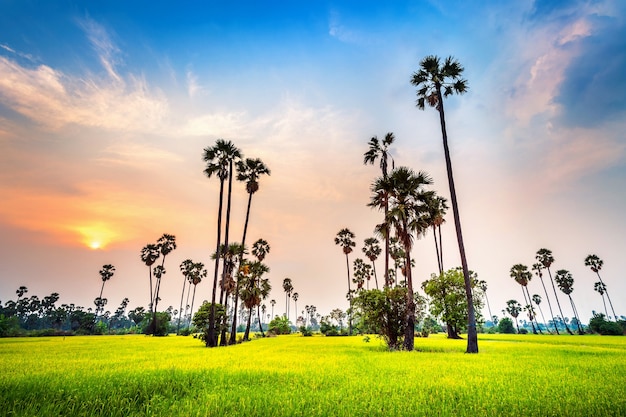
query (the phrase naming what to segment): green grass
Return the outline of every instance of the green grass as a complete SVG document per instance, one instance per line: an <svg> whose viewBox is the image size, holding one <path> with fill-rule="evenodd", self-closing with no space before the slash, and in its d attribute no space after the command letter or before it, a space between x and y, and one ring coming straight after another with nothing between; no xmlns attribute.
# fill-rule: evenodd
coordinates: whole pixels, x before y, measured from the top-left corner
<svg viewBox="0 0 626 417"><path fill-rule="evenodd" d="M380 415L473 416L626 416L626 338L594 336L479 335L479 355L464 354L466 341L447 340L441 334L416 340L416 352L388 352L377 338L365 344L362 337L304 337L294 335L263 339L227 348L208 349L192 337L101 336L46 338L0 339L0 415L43 416L87 415L120 416L146 415L163 416L348 416Z"/></svg>

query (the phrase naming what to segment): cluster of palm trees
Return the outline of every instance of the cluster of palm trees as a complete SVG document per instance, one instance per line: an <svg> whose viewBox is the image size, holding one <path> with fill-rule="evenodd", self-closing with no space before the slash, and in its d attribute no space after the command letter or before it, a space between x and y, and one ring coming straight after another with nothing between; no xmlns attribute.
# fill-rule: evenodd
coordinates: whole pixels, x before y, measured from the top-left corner
<svg viewBox="0 0 626 417"><path fill-rule="evenodd" d="M110 264L105 264L99 272L102 282L101 290L99 295L94 301L96 308L95 314L97 319L99 315L104 312L104 307L108 301L107 299L102 297L104 288L106 282L112 278L115 272L115 267Z"/></svg>
<svg viewBox="0 0 626 417"><path fill-rule="evenodd" d="M584 334L579 314L571 295L574 290L574 280L570 271L563 269L556 270L554 278L552 274L551 267L555 260L551 250L542 248L537 251L535 258L537 262L532 265L531 269L540 280L551 317L550 321L556 334L559 334L559 321L570 335L574 333L565 319L556 287L568 298L575 320L576 328L579 334ZM512 299L508 301L504 311L514 318L519 332L519 326L516 319L522 311L526 311L533 333L543 333L537 319L535 306L541 315L546 329L550 332L541 307L542 297L538 294L531 295L528 289L528 285L533 278L533 274L525 264L514 264L510 271L510 276L521 286L525 305L521 305L517 300ZM599 281L594 284L594 290L601 295L607 317L611 317L608 313L604 296L606 295L612 310L614 320L618 319L608 294L607 288L600 276L599 272L602 268L603 262L597 255L593 254L585 257L585 265L590 267L592 271L597 274ZM550 299L551 295L547 289L544 280L544 270L548 272L549 281L560 316L555 316Z"/></svg>
<svg viewBox="0 0 626 417"><path fill-rule="evenodd" d="M146 333L154 335L157 328L157 319L158 303L160 299L159 295L161 286L161 281L166 272L165 265L165 260L168 254L175 250L177 246L175 236L170 234L165 233L158 239L156 243L149 243L141 250L140 257L142 262L148 267L149 271L150 296L149 311L152 315L152 322ZM162 260L160 265L153 266L162 255Z"/></svg>
<svg viewBox="0 0 626 417"><path fill-rule="evenodd" d="M260 305L261 301L267 297L271 288L268 280L262 276L270 271L262 262L270 248L266 240L260 239L252 246L256 261L251 261L244 258L247 253L245 244L251 208L252 196L259 190L259 178L263 175L269 175L270 171L260 159L243 158L242 152L230 141L218 139L215 145L204 149L203 156L206 166L204 173L208 178L217 177L220 183L217 219L216 247L213 257L215 261L208 329L207 327L205 339L207 347L212 347L236 343L237 315L232 313L230 334L227 338L228 323L217 323L216 316L217 290L219 286L219 304L223 305L228 313L228 299L233 298L233 312L237 311L238 302L241 297L249 313L248 325L244 339L248 338L250 322L253 308ZM233 179L236 175L238 181L245 182L248 198L246 215L241 243L234 243L229 240ZM224 226L222 222L224 211L224 190L227 184L225 216ZM221 277L218 282L221 264Z"/></svg>
<svg viewBox="0 0 626 417"><path fill-rule="evenodd" d="M414 171L406 167L396 167L389 150L395 139L393 133L389 133L381 140L376 137L370 138L368 151L364 155L364 164L373 164L379 161L382 176L378 177L371 186L372 197L368 206L384 212L384 221L375 227L375 232L384 239L384 253L385 259L384 282L385 288L397 284L397 269L399 265L405 279L407 311L404 349L413 351L414 343L415 309L412 270L414 262L410 254L415 240L432 228L440 273L444 272L440 229L447 209L447 200L426 189L433 181L427 173ZM467 91L467 81L462 78L463 68L454 58L448 57L443 62L437 56L427 56L421 61L419 70L412 75L411 84L417 87L417 107L422 110L428 105L435 108L439 112L448 180L468 304L468 353L478 353L475 317L472 295L472 284L465 255L446 129L443 99L453 94L462 94ZM355 245L353 232L344 227L335 238L335 243L341 247L345 255L348 275L348 300L352 309L352 295L349 256ZM362 260L356 260L354 273L358 291L371 274ZM365 255L372 263L382 251L376 238L368 238L363 249ZM396 259L396 269L390 269L389 257ZM349 331L352 332L351 314L348 314Z"/></svg>

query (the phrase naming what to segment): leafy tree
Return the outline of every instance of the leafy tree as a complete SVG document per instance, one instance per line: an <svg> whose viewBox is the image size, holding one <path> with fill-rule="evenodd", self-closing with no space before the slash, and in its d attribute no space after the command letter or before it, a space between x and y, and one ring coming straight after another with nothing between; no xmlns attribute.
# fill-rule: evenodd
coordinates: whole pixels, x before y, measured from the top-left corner
<svg viewBox="0 0 626 417"><path fill-rule="evenodd" d="M595 333L603 335L624 335L624 329L619 324L615 322L607 321L604 314L600 313L594 315L590 321L589 328Z"/></svg>
<svg viewBox="0 0 626 417"><path fill-rule="evenodd" d="M206 345L208 342L210 323L213 312L215 312L215 316L216 322L222 322L225 315L225 311L222 305L213 306L213 305L205 300L198 310L193 316L193 325L198 329L203 329L203 332L200 338Z"/></svg>
<svg viewBox="0 0 626 417"><path fill-rule="evenodd" d="M463 273L461 268L453 268L439 275L435 274L431 274L431 278L422 283L422 288L430 300L430 313L437 317L441 317L441 320L446 323L448 338L455 339L460 339L459 333L466 328L468 310L467 309L467 300L465 296L465 289ZM481 309L482 306L482 294L478 285L477 275L473 272L471 272L473 294L474 298L474 305Z"/></svg>
<svg viewBox="0 0 626 417"><path fill-rule="evenodd" d="M283 334L291 334L291 327L288 318L285 316L276 316L269 324L268 332L278 335Z"/></svg>
<svg viewBox="0 0 626 417"><path fill-rule="evenodd" d="M386 287L382 290L375 290L363 291L354 299L355 307L361 312L364 321L372 331L382 336L390 350L396 350L401 349L404 337L406 324L407 305L406 301L407 293L407 289L403 287Z"/></svg>
<svg viewBox="0 0 626 417"><path fill-rule="evenodd" d="M227 201L227 209L224 245L228 246L228 236L232 183L233 161L241 159L241 152L232 142L218 139L213 147L204 148L203 159L207 164L204 173L209 178L215 175L219 178L220 184L217 224L217 240L215 252L219 252L222 243L221 239L224 185L225 181L229 179L229 185ZM216 293L218 282L219 257L216 257L212 292L211 309L207 334L205 340L207 347L213 347L217 346L216 322Z"/></svg>
<svg viewBox="0 0 626 417"><path fill-rule="evenodd" d="M608 300L613 313L613 317L617 322L618 318L613 307L607 288L602 279L599 273L603 265L603 260L594 254L590 254L585 259L585 266L589 266L592 271L596 273ZM604 303L604 297L603 300Z"/></svg>
<svg viewBox="0 0 626 417"><path fill-rule="evenodd" d="M508 317L504 317L499 321L497 326L498 328L498 332L504 334L511 334L515 333L515 329L513 326L513 322Z"/></svg>
<svg viewBox="0 0 626 417"><path fill-rule="evenodd" d="M392 169L394 168L393 159L389 150L390 145L394 142L395 138L392 132L386 134L384 139L380 140L375 136L370 139L368 151L364 155L364 164L374 164L378 158L380 161L380 166L383 178L387 178L388 174L388 159L392 159ZM389 233L384 233L383 235L385 239L385 286L389 285L389 278L388 274L389 268L390 246L390 237ZM383 195L383 205L385 220L388 212L388 197Z"/></svg>
<svg viewBox="0 0 626 417"><path fill-rule="evenodd" d="M574 303L571 294L573 291L573 285L574 281L572 276L570 272L562 269L557 271L556 274L555 279L559 288L563 293L567 295L570 301L575 317L577 321L577 325L579 334L585 334L580 324L580 320Z"/></svg>
<svg viewBox="0 0 626 417"><path fill-rule="evenodd" d="M365 256L369 259L372 264L373 271L375 280L376 289L378 289L377 272L376 274L375 262L377 258L381 253L381 249L379 245L378 246L379 242L375 237L371 237L364 240L364 246L362 250Z"/></svg>
<svg viewBox="0 0 626 417"><path fill-rule="evenodd" d="M442 64L439 57L431 55L424 58L420 63L420 69L414 73L411 79L411 84L418 88L417 95L417 106L420 110L424 109L426 104L435 108L439 113L447 173L457 238L465 283L466 296L468 305L468 334L467 353L478 353L478 345L475 312L473 302L471 277L467 264L455 187L445 121L444 98L454 94L464 94L467 90L467 81L461 77L464 70L462 65L452 57L448 57Z"/></svg>
<svg viewBox="0 0 626 417"><path fill-rule="evenodd" d="M549 296L543 280L543 275L542 271L543 267L543 263L540 262L533 264L532 269L539 278L541 282L548 304L553 325L554 324L555 331L558 335L559 333L558 329L551 305ZM542 251L542 257L545 255ZM539 251L538 254L539 257Z"/></svg>
<svg viewBox="0 0 626 417"><path fill-rule="evenodd" d="M554 258L551 251L548 249L542 248L537 251L536 259L542 266L548 270L549 275L552 285L557 304L561 317L564 317L560 304L558 296L551 273L550 267L554 262ZM566 321L563 321L566 330L569 334L573 334L567 325Z"/></svg>
<svg viewBox="0 0 626 417"><path fill-rule="evenodd" d="M355 234L347 228L342 228L337 234L335 238L335 244L340 246L342 250L346 257L346 261L348 280L348 294L350 310L352 307L352 295L350 283L350 271L349 260L348 256L352 251L356 244L354 241ZM349 334L352 335L352 322L351 317L348 317L349 325Z"/></svg>

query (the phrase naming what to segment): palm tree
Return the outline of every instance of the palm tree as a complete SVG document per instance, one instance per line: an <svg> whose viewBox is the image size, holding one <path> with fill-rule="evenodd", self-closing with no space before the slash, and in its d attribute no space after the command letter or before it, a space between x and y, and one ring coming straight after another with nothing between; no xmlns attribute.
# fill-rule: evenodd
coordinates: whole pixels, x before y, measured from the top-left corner
<svg viewBox="0 0 626 417"><path fill-rule="evenodd" d="M606 316L609 317L604 296L606 292L606 287L603 282L599 281L595 283L594 284L594 291L596 291L601 295L605 311Z"/></svg>
<svg viewBox="0 0 626 417"><path fill-rule="evenodd" d="M492 318L493 318L493 316L490 309L490 306L487 295L487 285L486 281L482 280L481 280L477 282L478 289L479 287L483 293L484 294L489 313L489 317Z"/></svg>
<svg viewBox="0 0 626 417"><path fill-rule="evenodd" d="M548 304L551 317L555 330L558 336L559 333L556 321L554 318L554 315L551 306L550 299L543 280L543 274L542 272L543 264L538 262L538 263L533 264L532 269L535 273L540 279Z"/></svg>
<svg viewBox="0 0 626 417"><path fill-rule="evenodd" d="M352 282L357 285L356 291L359 292L364 289L363 287L365 283L365 277L364 270L365 262L360 258L356 258L353 263L353 277Z"/></svg>
<svg viewBox="0 0 626 417"><path fill-rule="evenodd" d="M294 303L294 307L296 314L296 320L297 322L298 314L297 305L297 301L299 297L299 294L296 292L294 292L291 297L293 299Z"/></svg>
<svg viewBox="0 0 626 417"><path fill-rule="evenodd" d="M193 261L190 259L185 259L180 265L180 269L183 275L183 289L182 289L178 320L177 327L177 335L179 334L181 318L183 309L183 301L187 282L191 282L189 278L190 272L193 266ZM189 290L188 293L189 296Z"/></svg>
<svg viewBox="0 0 626 417"><path fill-rule="evenodd" d="M157 324L157 316L156 316L158 305L160 289L160 286L162 275L166 273L164 266L165 259L167 255L177 248L175 235L167 234L163 234L157 241L157 246L159 249L162 256L163 256L161 265L154 268L154 270L157 281L155 285L155 291L153 303L154 305L152 327L155 331Z"/></svg>
<svg viewBox="0 0 626 417"><path fill-rule="evenodd" d="M446 199L435 194L435 192L427 192L428 221L430 228L432 226L439 271L440 275L444 271L442 246L441 225L446 222L444 217L448 208Z"/></svg>
<svg viewBox="0 0 626 417"><path fill-rule="evenodd" d="M527 266L522 264L516 264L511 268L510 272L510 276L521 286L525 302L526 302L526 308L529 314L529 318L531 322L533 333L537 333L533 320L534 315L532 308L530 295L527 286L532 278L532 273L529 271Z"/></svg>
<svg viewBox="0 0 626 417"><path fill-rule="evenodd" d="M233 160L242 158L240 150L236 148L232 142L218 139L214 147L208 147L204 149L203 159L207 164L204 173L210 179L215 174L219 179L220 183L219 200L217 222L217 235L216 252L220 251L221 237L224 185L226 179L229 179L229 189L226 226L225 233L225 245L228 245L228 237L227 239L230 211L230 194L232 190L232 175ZM206 343L207 347L212 347L217 346L217 339L215 321L215 312L216 292L218 281L219 257L216 257L212 292L212 303L209 318L209 325Z"/></svg>
<svg viewBox="0 0 626 417"><path fill-rule="evenodd" d="M506 312L508 312L515 320L516 326L518 333L520 332L518 323L517 318L522 309L520 303L515 300L508 300L507 303Z"/></svg>
<svg viewBox="0 0 626 417"><path fill-rule="evenodd" d="M411 169L404 167L395 168L388 178L379 177L370 188L374 194L371 201L368 205L372 207L380 207L380 196L382 190L387 190L389 207L386 220L391 229L395 231L395 235L404 248L405 258L405 268L407 288L407 303L406 324L404 342L404 349L411 351L414 347L415 309L415 305L411 267L412 265L411 252L414 238L424 233L428 226L425 220L426 201L424 186L432 184L431 178L424 172L415 173Z"/></svg>
<svg viewBox="0 0 626 417"><path fill-rule="evenodd" d="M618 319L614 309L606 286L602 280L599 273L603 265L603 260L594 254L590 254L585 259L585 266L589 266L593 272L595 272L603 286L604 291L609 302L610 307L611 307L614 319L616 322Z"/></svg>
<svg viewBox="0 0 626 417"><path fill-rule="evenodd" d="M252 254L258 259L256 260L262 261L264 260L266 255L270 252L270 246L266 240L262 239L259 239L253 243L252 250Z"/></svg>
<svg viewBox="0 0 626 417"><path fill-rule="evenodd" d="M247 262L248 268L244 268L240 275L240 279L242 283L242 289L240 295L245 306L249 311L247 324L243 339L247 341L249 338L253 308L260 306L262 300L267 297L271 289L268 279L262 279L263 274L268 273L270 268L258 260L253 262ZM259 324L262 334L263 334L260 318L260 314L257 314L259 320Z"/></svg>
<svg viewBox="0 0 626 417"><path fill-rule="evenodd" d="M194 263L189 273L191 279L191 283L194 287L190 312L190 322L193 315L193 307L195 299L196 289L197 285L201 282L204 277L205 279L207 275L207 271L208 270L204 269L204 265L202 262Z"/></svg>
<svg viewBox="0 0 626 417"><path fill-rule="evenodd" d="M274 317L274 307L276 303L276 300L272 299L271 301L270 299L271 308L272 306L272 311L271 316L273 320Z"/></svg>
<svg viewBox="0 0 626 417"><path fill-rule="evenodd" d="M286 298L286 304L285 317L289 318L289 300L291 296L291 294L293 290L292 280L289 278L285 278L282 285L284 292L285 290Z"/></svg>
<svg viewBox="0 0 626 417"><path fill-rule="evenodd" d="M149 270L150 294L150 300L149 309L151 314L154 310L153 309L154 294L153 296L152 270L152 266L160 256L160 251L159 247L155 244L148 244L141 250L141 259L148 268ZM149 331L153 329L149 329Z"/></svg>
<svg viewBox="0 0 626 417"><path fill-rule="evenodd" d="M381 253L381 249L378 244L379 242L375 237L371 237L364 240L364 246L362 250L365 255L372 263L373 271L376 285L376 289L379 289L378 284L376 270L375 266L375 262L377 258Z"/></svg>
<svg viewBox="0 0 626 417"><path fill-rule="evenodd" d="M388 174L388 159L391 158L392 162L392 170L394 167L393 159L390 154L389 147L395 140L394 134L390 132L386 134L384 139L380 140L375 136L370 139L369 143L369 150L364 155L364 164L374 164L378 158L380 161L380 166L383 178L386 178ZM390 245L390 237L387 233L385 237L385 286L387 286L389 281L388 273L389 269ZM386 219L388 208L387 197L383 203L384 207L384 214Z"/></svg>
<svg viewBox="0 0 626 417"><path fill-rule="evenodd" d="M228 299L230 295L236 294L237 284L233 276L237 258L241 259L241 258L246 251L243 246L238 243L234 242L227 245L229 246L222 245L220 249L220 256L224 258L223 265L222 277L219 282L221 295L220 298L220 304L224 304L224 311L228 313ZM228 314L224 314L223 318L224 322L220 326L221 330L220 339L220 346L224 346L227 344L226 331L227 327L226 322L228 318ZM228 343L236 343L231 336ZM236 301L234 310L236 312L237 304ZM236 321L235 314L232 322ZM236 324L235 326L235 330L232 331L236 333ZM213 253L212 257L218 255ZM226 295L223 299L222 295Z"/></svg>
<svg viewBox="0 0 626 417"><path fill-rule="evenodd" d="M113 265L109 264L105 264L99 272L102 281L102 285L99 297L97 298L102 299L103 289L106 282L107 281L113 276L115 271L115 267ZM98 315L98 311L96 311L96 316Z"/></svg>
<svg viewBox="0 0 626 417"><path fill-rule="evenodd" d="M352 294L350 286L350 271L349 260L348 256L352 251L356 244L354 241L355 234L347 228L342 228L337 234L335 238L335 244L341 246L342 250L346 257L346 262L348 278L348 295L350 310L351 312L352 306ZM349 335L352 335L352 326L351 313L348 318L349 320Z"/></svg>
<svg viewBox="0 0 626 417"><path fill-rule="evenodd" d="M468 90L467 81L461 77L464 70L462 65L452 57L447 57L442 66L439 57L431 55L424 58L420 63L420 69L412 75L411 84L418 88L417 95L417 106L420 110L424 110L426 104L437 109L439 114L450 194L461 261L464 276L466 296L468 305L468 340L466 353L478 353L477 331L472 293L472 284L467 263L462 233L457 198L455 188L445 121L444 103L443 98L455 94L463 94Z"/></svg>
<svg viewBox="0 0 626 417"><path fill-rule="evenodd" d="M551 273L550 267L554 261L554 258L551 251L548 249L542 248L537 251L536 259L542 266L548 270L549 275L550 279L561 317L565 317L562 311L554 283ZM563 323L567 331L570 335L573 334L567 325L567 324L563 318Z"/></svg>
<svg viewBox="0 0 626 417"><path fill-rule="evenodd" d="M543 323L547 331L549 332L545 318L545 317L540 306L540 304L542 300L540 295L536 294L535 293L532 297L532 300L538 308L542 316L543 322L545 323Z"/></svg>
<svg viewBox="0 0 626 417"><path fill-rule="evenodd" d="M563 293L567 295L570 301L575 317L577 320L577 325L579 334L585 334L581 327L580 321L575 305L571 296L571 294L573 291L573 285L574 281L572 276L570 272L562 269L556 271L555 279L559 288Z"/></svg>

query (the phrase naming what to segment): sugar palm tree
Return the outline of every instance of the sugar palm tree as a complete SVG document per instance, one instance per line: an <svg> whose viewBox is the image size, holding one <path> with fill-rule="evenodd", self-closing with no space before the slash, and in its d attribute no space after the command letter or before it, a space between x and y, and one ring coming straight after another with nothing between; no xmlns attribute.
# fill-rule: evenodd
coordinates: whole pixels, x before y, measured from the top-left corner
<svg viewBox="0 0 626 417"><path fill-rule="evenodd" d="M204 269L204 265L202 262L194 263L189 273L190 275L191 283L194 287L192 298L190 313L190 318L193 317L193 308L195 299L196 289L197 285L201 282L204 277L205 279L207 275L207 271L208 270Z"/></svg>
<svg viewBox="0 0 626 417"><path fill-rule="evenodd" d="M102 282L102 284L100 294L98 298L102 300L103 289L105 285L106 282L111 279L115 272L115 268L113 265L109 264L105 264L99 272ZM96 317L98 314L98 309L96 312Z"/></svg>
<svg viewBox="0 0 626 417"><path fill-rule="evenodd" d="M380 140L375 136L370 139L368 151L364 155L364 164L374 164L378 158L380 161L380 167L382 172L382 176L386 178L388 174L388 159L391 159L392 163L392 170L394 165L389 148L395 139L394 134L390 132L386 134L384 139ZM385 287L389 281L388 273L389 269L390 245L390 237L388 234L384 237L385 239ZM383 202L384 208L384 215L386 219L388 209L388 205L386 197Z"/></svg>
<svg viewBox="0 0 626 417"><path fill-rule="evenodd" d="M365 264L362 258L358 258L353 261L353 277L352 282L357 285L357 290L356 288L357 293L364 289L365 279L364 268Z"/></svg>
<svg viewBox="0 0 626 417"><path fill-rule="evenodd" d="M299 298L299 294L296 292L294 292L291 297L293 299L294 303L294 307L296 314L296 320L297 322L298 315L297 302Z"/></svg>
<svg viewBox="0 0 626 417"><path fill-rule="evenodd" d="M285 290L286 298L286 304L285 317L289 318L289 300L293 291L293 287L292 280L289 278L285 278L282 285L284 292Z"/></svg>
<svg viewBox="0 0 626 417"><path fill-rule="evenodd" d="M535 294L532 296L532 300L538 308L542 317L544 326L549 333L550 333L548 327L547 328L547 323L545 319L545 317L540 306L540 304L542 301L542 299L540 295L539 294Z"/></svg>
<svg viewBox="0 0 626 417"><path fill-rule="evenodd" d="M597 274L599 280L603 287L610 306L613 314L614 320L618 321L618 318L613 307L607 288L601 277L599 273L603 265L603 260L594 254L590 254L585 259L585 266L589 266L593 272Z"/></svg>
<svg viewBox="0 0 626 417"><path fill-rule="evenodd" d="M219 251L221 243L222 215L223 207L224 183L228 178L229 182L225 235L224 244L228 245L228 235L230 211L230 197L232 189L232 180L233 162L241 158L241 154L240 150L236 148L232 142L218 139L213 147L204 148L203 159L207 164L204 173L209 178L215 175L219 178L220 184L217 224L217 235L216 252ZM219 257L216 257L211 302L212 303L209 315L209 323L207 335L207 346L212 347L217 346L217 338L215 320L216 291L218 283Z"/></svg>
<svg viewBox="0 0 626 417"><path fill-rule="evenodd" d="M543 248L537 250L536 259L543 267L547 269L553 289L555 297L560 314L563 319L564 316L560 304L554 283L551 273L550 267L554 262L554 258L552 254L551 250ZM567 325L564 319L562 320L568 334L573 334Z"/></svg>
<svg viewBox="0 0 626 417"><path fill-rule="evenodd" d="M156 315L158 306L161 278L166 272L164 265L166 256L177 248L175 235L167 234L163 234L157 241L157 246L162 256L162 261L160 266L155 267L154 271L157 281L155 285L155 290L153 302L154 306L153 313L152 326L153 330L156 329L157 321L157 315Z"/></svg>
<svg viewBox="0 0 626 417"><path fill-rule="evenodd" d="M543 280L543 272L542 274L543 264L539 262L532 265L532 269L535 273L540 279L548 304L551 317L555 330L558 336L559 333L556 321L552 310L549 296Z"/></svg>
<svg viewBox="0 0 626 417"><path fill-rule="evenodd" d="M274 317L274 307L276 303L276 300L272 299L271 301L270 299L270 304L272 308L271 318L273 319Z"/></svg>
<svg viewBox="0 0 626 417"><path fill-rule="evenodd" d="M482 280L481 280L477 282L478 289L479 287L483 293L488 309L490 318L493 318L493 316L490 309L490 306L487 295L487 285L486 281Z"/></svg>
<svg viewBox="0 0 626 417"><path fill-rule="evenodd" d="M598 292L601 295L603 303L606 316L609 317L605 299L604 298L605 292L606 294L606 287L603 282L599 281L595 283L594 284L594 291Z"/></svg>
<svg viewBox="0 0 626 417"><path fill-rule="evenodd" d="M269 294L271 287L268 280L261 277L265 274L269 272L269 267L259 261L248 262L248 268L243 269L239 279L242 283L240 296L249 313L246 329L244 335L244 340L249 340L249 335L251 324L252 313L254 307L258 307L261 303ZM260 314L256 314L259 316L259 325L261 328L261 332L263 332L260 319Z"/></svg>
<svg viewBox="0 0 626 417"><path fill-rule="evenodd" d="M569 271L563 269L556 271L555 280L559 288L563 293L567 295L570 301L573 311L574 315L577 320L577 325L579 334L585 334L581 327L579 316L572 298L571 294L573 291L573 285L574 281L572 275Z"/></svg>
<svg viewBox="0 0 626 417"><path fill-rule="evenodd" d="M355 237L355 234L347 228L342 228L337 234L335 238L335 244L340 246L346 258L346 262L348 278L348 295L350 310L351 312L352 306L352 295L350 283L350 271L349 260L348 256L352 251L356 244L354 241ZM349 322L349 334L352 335L352 326L351 313L348 318Z"/></svg>
<svg viewBox="0 0 626 417"><path fill-rule="evenodd" d="M376 180L372 186L373 197L368 205L376 208L380 207L380 200L381 190L387 190L389 209L386 219L398 240L402 244L405 255L405 268L407 288L407 301L406 325L403 349L410 351L414 349L415 305L411 265L412 265L411 252L414 239L424 233L428 226L425 219L426 201L424 187L432 183L431 178L424 172L416 173L407 167L400 167L392 171L388 178L381 177Z"/></svg>
<svg viewBox="0 0 626 417"><path fill-rule="evenodd" d="M259 239L253 243L252 249L252 253L257 259L257 260L262 262L265 258L268 253L270 252L271 248L267 241L263 239Z"/></svg>
<svg viewBox="0 0 626 417"><path fill-rule="evenodd" d="M177 329L176 333L179 334L180 329L180 325L183 308L183 301L187 282L190 282L189 277L190 271L193 266L193 262L190 258L185 260L180 263L180 269L183 276L183 285L180 304L178 321L177 325Z"/></svg>
<svg viewBox="0 0 626 417"><path fill-rule="evenodd" d="M372 263L373 272L375 280L376 289L379 289L378 284L376 270L375 266L375 262L377 258L381 253L381 249L379 245L378 246L379 242L375 237L371 237L364 240L364 246L362 250L364 254Z"/></svg>
<svg viewBox="0 0 626 417"><path fill-rule="evenodd" d="M520 331L518 323L517 318L522 309L521 305L515 300L508 300L507 303L506 312L507 312L515 319L516 327L519 334Z"/></svg>
<svg viewBox="0 0 626 417"><path fill-rule="evenodd" d="M528 291L527 285L532 278L532 273L529 271L527 266L522 264L514 264L510 271L510 276L520 285L522 289L523 295L529 315L530 320L533 333L537 333L534 323L533 318L534 316L532 308L530 295Z"/></svg>
<svg viewBox="0 0 626 417"><path fill-rule="evenodd" d="M452 206L456 232L464 278L466 295L468 306L468 340L466 353L478 353L478 345L475 315L472 293L472 283L467 263L462 233L457 199L454 181L445 121L444 98L454 94L464 94L468 88L466 80L462 78L463 66L452 57L448 57L442 64L439 57L431 55L424 58L420 63L420 69L412 75L411 84L418 88L417 93L417 106L420 110L424 109L426 104L435 108L439 113L440 123Z"/></svg>
<svg viewBox="0 0 626 417"><path fill-rule="evenodd" d="M242 245L234 241L227 246L221 244L220 251L220 255L223 259L223 263L224 267L222 272L222 276L219 282L221 294L225 295L225 298L220 297L220 304L223 304L225 312L228 312L228 300L231 295L237 296L237 283L234 277L234 271L238 258L240 259L246 251ZM220 326L221 330L220 339L220 346L227 346L226 332L227 328L228 314L224 314L222 320L225 320ZM227 341L232 344L236 341L232 337ZM234 315L233 322L236 322L236 315ZM235 302L234 312L238 304ZM217 256L216 252L212 257ZM236 334L236 324L234 331Z"/></svg>
<svg viewBox="0 0 626 417"><path fill-rule="evenodd" d="M445 221L445 215L448 208L446 199L442 197L437 196L435 192L430 192L427 194L428 220L429 226L432 227L435 246L439 271L440 275L444 271L442 243L441 226Z"/></svg>
<svg viewBox="0 0 626 417"><path fill-rule="evenodd" d="M142 249L140 257L143 263L148 267L149 271L150 293L150 302L149 307L150 313L154 312L153 307L154 296L153 292L152 271L152 266L160 256L160 250L156 244L148 244Z"/></svg>

